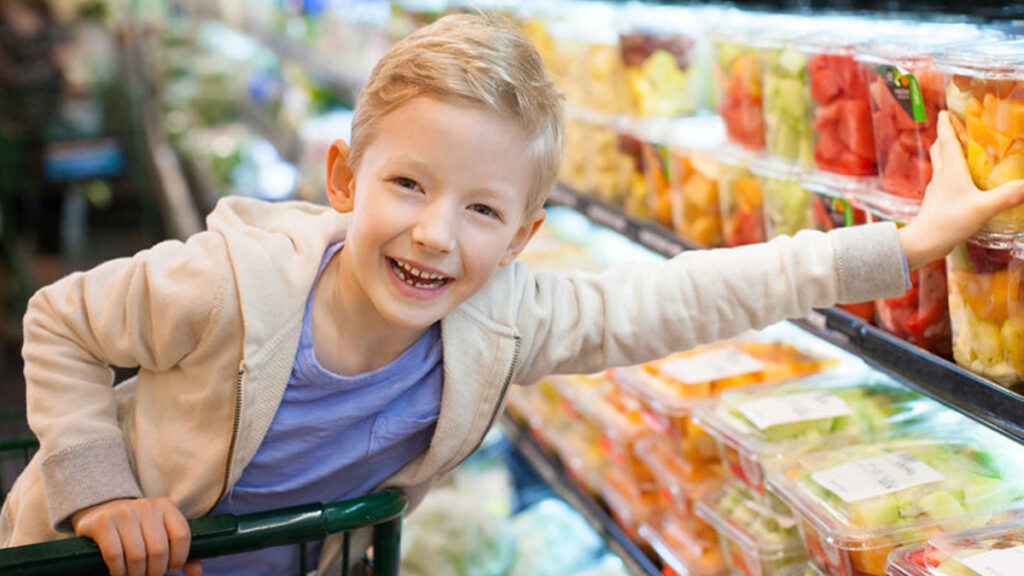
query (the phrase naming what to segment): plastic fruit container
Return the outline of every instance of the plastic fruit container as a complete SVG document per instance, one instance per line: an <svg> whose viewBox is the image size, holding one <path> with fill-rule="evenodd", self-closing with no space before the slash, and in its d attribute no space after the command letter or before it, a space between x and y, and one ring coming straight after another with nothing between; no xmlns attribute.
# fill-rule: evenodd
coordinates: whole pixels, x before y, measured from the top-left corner
<svg viewBox="0 0 1024 576"><path fill-rule="evenodd" d="M765 130L763 110L763 96L760 59L754 44L754 38L758 29L769 25L773 19L766 16L759 19L737 17L726 25L710 31L709 36L714 48L714 59L712 74L716 89L719 113L724 122L729 140L737 144L759 150L765 147Z"/></svg>
<svg viewBox="0 0 1024 576"><path fill-rule="evenodd" d="M807 70L808 60L806 54L797 46L796 39L806 33L807 27L782 26L769 33L761 32L755 41L760 60L762 75L762 95L765 147L768 153L780 159L808 167L813 163L811 123L809 114L810 98Z"/></svg>
<svg viewBox="0 0 1024 576"><path fill-rule="evenodd" d="M719 461L715 440L692 420L692 410L697 401L716 396L726 389L763 383L783 381L817 373L837 365L838 361L809 353L785 342L764 342L753 340L738 340L700 347L688 352L679 353L649 364L608 370L609 378L628 394L633 395L643 406L643 418L655 433L665 437L682 458L695 466Z"/></svg>
<svg viewBox="0 0 1024 576"><path fill-rule="evenodd" d="M969 170L976 185L983 190L990 190L1014 179L1024 179L1024 41L1018 40L974 44L949 50L937 61L936 68L948 74L949 81L946 87L947 103L962 143ZM998 232L1014 232L1024 227L1024 207L1018 207L1000 213L985 226L987 230Z"/></svg>
<svg viewBox="0 0 1024 576"><path fill-rule="evenodd" d="M706 495L697 502L697 514L716 529L725 561L732 571L747 576L779 576L784 568L796 562L807 559L796 521L784 505L773 507L755 498L747 488L741 485L728 483L720 489Z"/></svg>
<svg viewBox="0 0 1024 576"><path fill-rule="evenodd" d="M1024 560L1024 518L1005 523L959 532L941 534L931 538L927 544L919 546L915 550L896 551L890 569L893 575L926 576L940 575L951 576L1000 576L1018 573Z"/></svg>
<svg viewBox="0 0 1024 576"><path fill-rule="evenodd" d="M635 158L623 150L623 146L620 137L623 131L620 121L614 117L585 114L580 116L583 132L581 137L585 153L581 159L585 175L583 192L593 196L612 206L623 207L627 196L635 169Z"/></svg>
<svg viewBox="0 0 1024 576"><path fill-rule="evenodd" d="M799 168L780 162L769 159L760 159L751 164L751 171L760 177L764 204L765 238L769 239L781 235L792 236L802 229L814 229L814 215L810 192L801 183L801 172Z"/></svg>
<svg viewBox="0 0 1024 576"><path fill-rule="evenodd" d="M650 545L666 568L676 574L688 574L692 576L728 576L729 571L722 556L721 550L715 538L705 538L696 532L691 521L677 518L670 514L665 514L640 527L639 536Z"/></svg>
<svg viewBox="0 0 1024 576"><path fill-rule="evenodd" d="M1007 385L1012 385L1024 382L1024 312L1020 300L1021 273L1024 268L1024 248L1015 243L1014 236L981 231L955 248L947 258L947 267L953 356L957 363L974 372Z"/></svg>
<svg viewBox="0 0 1024 576"><path fill-rule="evenodd" d="M616 115L628 113L630 106L630 96L626 83L616 27L616 23L621 16L621 9L618 5L594 2L580 5L578 14L571 15L574 25L574 33L581 45L580 53L581 59L577 64L579 73L582 77L583 93L582 107L586 110L601 114Z"/></svg>
<svg viewBox="0 0 1024 576"><path fill-rule="evenodd" d="M827 576L812 562L798 562L785 567L780 571L779 576Z"/></svg>
<svg viewBox="0 0 1024 576"><path fill-rule="evenodd" d="M614 466L610 466L603 470L599 491L615 520L631 538L635 539L640 525L648 521L656 511L658 504L657 495L636 484L629 475Z"/></svg>
<svg viewBox="0 0 1024 576"><path fill-rule="evenodd" d="M868 183L863 179L847 178L817 171L803 175L801 182L812 192L811 199L814 228L827 233L833 229L859 225L871 222L873 217L863 200L865 195L864 188ZM874 321L874 302L867 302L837 305L839 307L869 323Z"/></svg>
<svg viewBox="0 0 1024 576"><path fill-rule="evenodd" d="M901 39L871 42L858 50L857 59L864 64L862 71L867 81L880 183L881 201L887 204L886 213L907 217L915 213L932 174L929 150L936 139L938 113L946 108L945 76L934 67L934 58L950 46L982 37L976 28L959 25L924 25Z"/></svg>
<svg viewBox="0 0 1024 576"><path fill-rule="evenodd" d="M872 126L867 77L861 70L862 65L855 60L856 49L876 37L899 37L902 30L898 22L848 18L837 21L824 30L802 38L799 44L808 56L807 73L809 83L811 128L813 144L813 165L817 170L855 177L873 176L878 174L874 133Z"/></svg>
<svg viewBox="0 0 1024 576"><path fill-rule="evenodd" d="M766 239L764 227L764 207L761 178L751 172L751 165L754 160L754 154L734 146L728 146L718 151L717 155L722 164L723 169L719 183L719 197L722 215L724 245L731 247L762 242Z"/></svg>
<svg viewBox="0 0 1024 576"><path fill-rule="evenodd" d="M897 336L937 355L948 356L952 355L952 333L949 315L948 296L948 289L945 259L939 259L909 272L911 287L900 297L875 300L875 315L878 325Z"/></svg>
<svg viewBox="0 0 1024 576"><path fill-rule="evenodd" d="M640 440L634 447L637 456L651 473L661 502L669 506L673 514L680 518L693 518L695 504L698 498L718 488L722 482L722 468L718 462L711 462L695 465L683 458L671 447L670 443L659 437L649 436Z"/></svg>
<svg viewBox="0 0 1024 576"><path fill-rule="evenodd" d="M643 152L644 137L640 134L627 128L618 133L618 149L623 158L624 197L623 206L627 214L642 219L649 219L651 215L648 194L645 163L646 159Z"/></svg>
<svg viewBox="0 0 1024 576"><path fill-rule="evenodd" d="M647 204L651 220L666 227L672 227L672 208L670 178L668 162L668 150L665 144L647 141L642 143L641 152L643 159L644 174L647 194Z"/></svg>
<svg viewBox="0 0 1024 576"><path fill-rule="evenodd" d="M675 124L667 139L666 162L668 168L670 200L673 228L680 237L703 247L716 247L722 245L722 224L719 197L719 182L723 168L711 152L724 141L724 129L721 120L716 117L706 116L686 119Z"/></svg>
<svg viewBox="0 0 1024 576"><path fill-rule="evenodd" d="M989 453L978 443L953 437L887 441L869 445L863 444L803 455L792 467L770 473L770 488L790 504L801 523L801 529L810 558L832 576L884 576L888 555L899 546L921 542L940 532L969 528L1005 520L1024 506L1019 466L1005 455Z"/></svg>
<svg viewBox="0 0 1024 576"><path fill-rule="evenodd" d="M724 392L717 401L704 403L695 409L695 418L716 438L726 472L759 494L766 493L765 481L769 471L783 466L802 454L824 448L886 439L933 422L944 408L878 373L852 373L816 376L787 383L758 386Z"/></svg>
<svg viewBox="0 0 1024 576"><path fill-rule="evenodd" d="M699 27L692 12L677 7L636 4L624 8L623 24L619 31L619 44L625 80L631 97L631 112L641 119L673 117L693 114L697 108L698 85L692 67L695 63L700 35Z"/></svg>

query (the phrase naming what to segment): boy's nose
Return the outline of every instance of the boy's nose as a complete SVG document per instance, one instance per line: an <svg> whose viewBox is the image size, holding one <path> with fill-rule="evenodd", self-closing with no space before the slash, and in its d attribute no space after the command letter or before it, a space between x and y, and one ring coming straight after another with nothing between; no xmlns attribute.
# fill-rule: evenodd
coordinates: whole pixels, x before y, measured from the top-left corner
<svg viewBox="0 0 1024 576"><path fill-rule="evenodd" d="M444 203L436 202L428 209L421 213L412 231L412 238L415 243L425 249L432 252L449 252L455 249L455 230L456 220L453 207L445 207Z"/></svg>

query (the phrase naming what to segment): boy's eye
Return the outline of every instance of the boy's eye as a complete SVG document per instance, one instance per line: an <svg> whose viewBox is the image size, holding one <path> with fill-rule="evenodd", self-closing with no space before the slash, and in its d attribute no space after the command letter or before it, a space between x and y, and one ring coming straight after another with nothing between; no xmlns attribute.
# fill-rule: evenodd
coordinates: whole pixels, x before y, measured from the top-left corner
<svg viewBox="0 0 1024 576"><path fill-rule="evenodd" d="M473 211L484 216L501 220L501 215L497 211L490 207L486 205L482 204L474 204L469 208Z"/></svg>
<svg viewBox="0 0 1024 576"><path fill-rule="evenodd" d="M407 189L414 190L420 187L417 182L411 179L403 177L397 177L392 179L392 182L401 187Z"/></svg>

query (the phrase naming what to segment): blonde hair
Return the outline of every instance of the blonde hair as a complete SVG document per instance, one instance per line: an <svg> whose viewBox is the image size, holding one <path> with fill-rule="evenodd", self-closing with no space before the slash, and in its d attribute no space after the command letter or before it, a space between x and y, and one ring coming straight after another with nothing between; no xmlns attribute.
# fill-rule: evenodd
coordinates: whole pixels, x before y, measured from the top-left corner
<svg viewBox="0 0 1024 576"><path fill-rule="evenodd" d="M355 108L348 165L354 172L374 135L375 127L382 117L416 97L426 96L467 101L484 106L516 121L534 141L530 152L536 156L538 168L534 184L527 198L527 216L540 208L556 180L562 152L564 115L561 95L548 75L538 52L527 37L501 17L477 13L446 16L399 41L377 64L361 93Z"/></svg>

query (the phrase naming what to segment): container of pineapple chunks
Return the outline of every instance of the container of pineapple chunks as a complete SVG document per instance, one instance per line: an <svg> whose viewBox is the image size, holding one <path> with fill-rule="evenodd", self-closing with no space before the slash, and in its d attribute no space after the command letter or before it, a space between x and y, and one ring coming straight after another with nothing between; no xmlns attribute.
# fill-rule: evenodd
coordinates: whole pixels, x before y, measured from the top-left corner
<svg viewBox="0 0 1024 576"><path fill-rule="evenodd" d="M890 560L887 576L1010 576L1021 573L1024 565L1024 520L1019 519L1014 521L967 531L940 534L930 539L927 543L898 549Z"/></svg>
<svg viewBox="0 0 1024 576"><path fill-rule="evenodd" d="M790 505L798 518L808 554L817 565L833 576L885 576L888 555L900 546L921 542L938 533L971 528L1006 520L1024 510L1024 490L1019 479L1022 472L1020 454L1005 449L996 454L983 447L994 443L953 437L891 440L868 445L857 445L803 455L792 466L769 473L769 487Z"/></svg>
<svg viewBox="0 0 1024 576"><path fill-rule="evenodd" d="M786 567L807 558L796 521L786 505L776 500L766 500L758 497L744 485L737 483L728 483L720 489L707 494L698 501L696 513L716 529L725 561L733 572L748 576L779 576Z"/></svg>
<svg viewBox="0 0 1024 576"><path fill-rule="evenodd" d="M764 494L766 473L802 454L823 448L884 439L934 422L948 411L940 405L910 390L882 374L873 371L819 376L786 383L757 386L724 392L717 401L710 401L697 406L694 413L700 425L716 439L726 473L760 494Z"/></svg>

